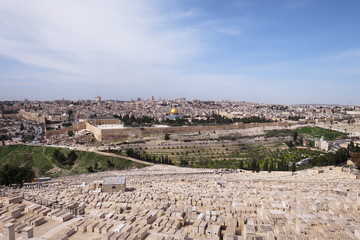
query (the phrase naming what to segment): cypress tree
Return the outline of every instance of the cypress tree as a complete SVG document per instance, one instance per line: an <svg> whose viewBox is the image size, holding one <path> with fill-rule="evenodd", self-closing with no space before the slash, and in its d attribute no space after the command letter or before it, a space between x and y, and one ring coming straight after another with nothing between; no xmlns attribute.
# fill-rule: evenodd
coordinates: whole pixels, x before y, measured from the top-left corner
<svg viewBox="0 0 360 240"><path fill-rule="evenodd" d="M256 172L260 172L260 163L257 163L256 166Z"/></svg>
<svg viewBox="0 0 360 240"><path fill-rule="evenodd" d="M292 166L292 172L295 172L296 170L296 166L295 161L293 161Z"/></svg>
<svg viewBox="0 0 360 240"><path fill-rule="evenodd" d="M263 169L264 171L268 171L269 169L268 164L268 160L266 160L266 162L264 164Z"/></svg>
<svg viewBox="0 0 360 240"><path fill-rule="evenodd" d="M254 159L253 158L252 163L251 170L254 172L256 169L256 160Z"/></svg>

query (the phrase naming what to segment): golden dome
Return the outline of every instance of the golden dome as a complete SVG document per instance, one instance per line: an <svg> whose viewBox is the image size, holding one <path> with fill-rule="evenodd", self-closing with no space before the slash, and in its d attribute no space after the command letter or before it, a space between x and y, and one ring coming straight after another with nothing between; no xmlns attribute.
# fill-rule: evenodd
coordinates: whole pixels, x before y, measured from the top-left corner
<svg viewBox="0 0 360 240"><path fill-rule="evenodd" d="M176 108L172 108L170 111L170 114L178 114L179 112Z"/></svg>

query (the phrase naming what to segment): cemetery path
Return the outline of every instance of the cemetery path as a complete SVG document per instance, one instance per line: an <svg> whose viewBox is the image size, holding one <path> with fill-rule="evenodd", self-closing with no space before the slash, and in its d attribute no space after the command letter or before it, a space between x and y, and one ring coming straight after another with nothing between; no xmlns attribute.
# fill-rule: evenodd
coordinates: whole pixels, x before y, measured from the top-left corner
<svg viewBox="0 0 360 240"><path fill-rule="evenodd" d="M67 227L72 227L70 226L77 222L81 220L83 218L79 218L77 217L70 220L70 221L59 223L59 225L54 228L51 229L44 233L40 238L41 239L49 239L54 236L54 235Z"/></svg>

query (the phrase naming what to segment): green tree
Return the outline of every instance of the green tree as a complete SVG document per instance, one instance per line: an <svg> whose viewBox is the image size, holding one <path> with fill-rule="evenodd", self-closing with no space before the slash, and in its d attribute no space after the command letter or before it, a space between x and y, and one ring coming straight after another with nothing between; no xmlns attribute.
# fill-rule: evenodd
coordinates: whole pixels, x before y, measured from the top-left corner
<svg viewBox="0 0 360 240"><path fill-rule="evenodd" d="M243 161L241 160L239 164L239 168L242 169L243 169L244 165L243 167Z"/></svg>
<svg viewBox="0 0 360 240"><path fill-rule="evenodd" d="M73 150L69 152L67 158L66 165L70 165L70 166L74 165L75 160L79 157L78 156L75 152L74 150Z"/></svg>
<svg viewBox="0 0 360 240"><path fill-rule="evenodd" d="M94 170L92 166L89 166L87 169L89 173L94 173Z"/></svg>
<svg viewBox="0 0 360 240"><path fill-rule="evenodd" d="M338 165L344 163L346 163L349 156L349 151L347 149L343 148L339 149L334 155L333 159L333 163L334 165Z"/></svg>
<svg viewBox="0 0 360 240"><path fill-rule="evenodd" d="M360 152L356 152L352 154L350 158L354 163L358 170L359 168L360 170Z"/></svg>
<svg viewBox="0 0 360 240"><path fill-rule="evenodd" d="M134 150L131 148L127 149L126 150L126 155L130 157L133 157L134 153Z"/></svg>
<svg viewBox="0 0 360 240"><path fill-rule="evenodd" d="M292 166L292 172L295 172L296 170L296 165L295 161L293 161Z"/></svg>
<svg viewBox="0 0 360 240"><path fill-rule="evenodd" d="M260 172L260 163L257 163L256 166L255 170L256 172Z"/></svg>
<svg viewBox="0 0 360 240"><path fill-rule="evenodd" d="M360 152L360 148L358 142L355 147L355 152Z"/></svg>
<svg viewBox="0 0 360 240"><path fill-rule="evenodd" d="M269 170L269 166L268 161L267 159L266 162L264 164L263 169L264 171L268 171Z"/></svg>
<svg viewBox="0 0 360 240"><path fill-rule="evenodd" d="M164 138L164 140L170 140L170 134L169 133L165 133Z"/></svg>
<svg viewBox="0 0 360 240"><path fill-rule="evenodd" d="M253 158L252 160L251 169L254 173L255 172L257 165L256 160Z"/></svg>
<svg viewBox="0 0 360 240"><path fill-rule="evenodd" d="M54 154L52 155L55 160L59 163L65 165L67 160L67 159L63 153L58 149L54 149L56 150L52 153Z"/></svg>
<svg viewBox="0 0 360 240"><path fill-rule="evenodd" d="M189 162L188 164L188 160L181 158L180 161L180 166L185 167L183 166L188 166Z"/></svg>
<svg viewBox="0 0 360 240"><path fill-rule="evenodd" d="M70 137L74 136L74 132L72 131L68 131L68 136Z"/></svg>
<svg viewBox="0 0 360 240"><path fill-rule="evenodd" d="M70 108L67 112L70 118L73 114L73 110L71 109Z"/></svg>
<svg viewBox="0 0 360 240"><path fill-rule="evenodd" d="M355 151L355 145L353 141L351 141L348 145L347 149L348 149L350 153L356 152Z"/></svg>
<svg viewBox="0 0 360 240"><path fill-rule="evenodd" d="M303 142L303 138L304 137L300 136L298 142L300 146L303 146L304 140Z"/></svg>
<svg viewBox="0 0 360 240"><path fill-rule="evenodd" d="M109 168L114 168L115 166L112 162L111 160L107 159L107 164Z"/></svg>
<svg viewBox="0 0 360 240"><path fill-rule="evenodd" d="M32 169L30 165L29 165L22 167L14 166L7 164L5 164L0 170L0 185L5 185L7 186L11 184L22 184L25 182L31 182L34 178L35 177L35 173Z"/></svg>
<svg viewBox="0 0 360 240"><path fill-rule="evenodd" d="M293 141L289 140L291 141L286 141L285 144L290 148L294 147L294 145Z"/></svg>
<svg viewBox="0 0 360 240"><path fill-rule="evenodd" d="M298 136L298 132L296 130L293 134L293 140L296 144Z"/></svg>

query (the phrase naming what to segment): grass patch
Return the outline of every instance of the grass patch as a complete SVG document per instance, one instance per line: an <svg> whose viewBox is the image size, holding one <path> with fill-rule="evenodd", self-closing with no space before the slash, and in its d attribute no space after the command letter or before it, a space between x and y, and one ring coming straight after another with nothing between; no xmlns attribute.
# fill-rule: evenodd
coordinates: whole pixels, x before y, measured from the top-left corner
<svg viewBox="0 0 360 240"><path fill-rule="evenodd" d="M15 145L11 145L9 146L0 146L0 166L1 168L5 163L13 166L25 166L28 162L33 168L38 176L47 176L54 177L62 175L67 175L83 173L94 172L116 169L118 170L132 168L143 167L145 165L125 159L101 155L96 153L83 151L75 151L78 157L73 166L63 166L56 161L53 157L53 152L58 148L66 157L71 150L62 148L39 146Z"/></svg>
<svg viewBox="0 0 360 240"><path fill-rule="evenodd" d="M298 132L299 135L305 135L314 138L320 138L323 136L325 140L331 141L339 139L346 138L347 134L337 131L323 128L315 126L316 127L307 126L296 129L289 129L273 130L266 132L265 136L268 137L282 137L293 136L294 132Z"/></svg>
<svg viewBox="0 0 360 240"><path fill-rule="evenodd" d="M266 132L265 136L268 137L281 137L292 136L295 131L290 129L282 129L280 130L271 130Z"/></svg>
<svg viewBox="0 0 360 240"><path fill-rule="evenodd" d="M297 130L299 134L308 135L314 138L320 138L323 136L325 140L331 141L339 139L345 138L348 136L345 133L333 130L321 128L322 127L314 127L306 126L308 127L304 127L297 129Z"/></svg>

